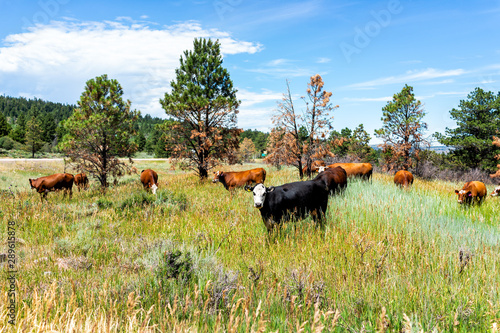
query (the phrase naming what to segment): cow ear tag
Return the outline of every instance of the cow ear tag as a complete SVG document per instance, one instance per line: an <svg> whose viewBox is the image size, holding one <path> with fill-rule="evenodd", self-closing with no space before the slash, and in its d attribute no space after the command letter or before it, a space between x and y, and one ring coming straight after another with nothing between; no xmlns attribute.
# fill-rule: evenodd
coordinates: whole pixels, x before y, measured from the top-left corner
<svg viewBox="0 0 500 333"><path fill-rule="evenodd" d="M472 193L468 193L468 196L472 196Z"/></svg>

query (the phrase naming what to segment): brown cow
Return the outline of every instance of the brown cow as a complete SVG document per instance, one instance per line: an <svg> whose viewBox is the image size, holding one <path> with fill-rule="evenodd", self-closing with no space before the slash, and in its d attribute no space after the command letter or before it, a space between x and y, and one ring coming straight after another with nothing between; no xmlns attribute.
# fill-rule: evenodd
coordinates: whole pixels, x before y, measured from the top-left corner
<svg viewBox="0 0 500 333"><path fill-rule="evenodd" d="M72 174L64 173L59 173L48 176L42 177L35 179L29 179L30 185L33 190L34 187L41 196L41 200L46 199L47 193L53 191L64 189L64 197L69 190L69 195L71 199L72 193L72 188L74 181L74 177Z"/></svg>
<svg viewBox="0 0 500 333"><path fill-rule="evenodd" d="M463 204L470 205L476 203L480 205L486 196L487 192L485 184L479 181L471 181L467 182L461 190L455 190L455 192L458 196L458 203Z"/></svg>
<svg viewBox="0 0 500 333"><path fill-rule="evenodd" d="M394 183L398 186L404 188L408 188L413 184L414 178L411 172L404 170L400 170L395 174L394 179Z"/></svg>
<svg viewBox="0 0 500 333"><path fill-rule="evenodd" d="M333 168L328 168L317 175L313 180L321 180L325 184L326 188L330 193L331 195L337 192L343 192L347 185L347 174L345 170L341 167L337 167Z"/></svg>
<svg viewBox="0 0 500 333"><path fill-rule="evenodd" d="M491 194L491 196L499 196L500 194L500 186L497 186Z"/></svg>
<svg viewBox="0 0 500 333"><path fill-rule="evenodd" d="M151 189L153 194L156 194L156 191L158 187L158 176L156 172L151 169L145 169L147 170L142 170L140 175L140 179L145 189Z"/></svg>
<svg viewBox="0 0 500 333"><path fill-rule="evenodd" d="M371 176L372 176L373 168L371 164L369 163L333 163L335 164L328 165L327 168L333 168L339 166L343 168L346 172L348 177L357 177L361 178L365 180L370 180Z"/></svg>
<svg viewBox="0 0 500 333"><path fill-rule="evenodd" d="M257 168L253 169L239 172L228 172L218 171L214 172L214 177L212 181L214 183L218 182L222 183L227 190L231 190L237 187L241 187L255 183L264 183L266 177L266 173L265 169L261 168Z"/></svg>
<svg viewBox="0 0 500 333"><path fill-rule="evenodd" d="M85 173L81 173L74 176L74 183L78 188L79 192L82 188L85 189L88 187L89 181Z"/></svg>
<svg viewBox="0 0 500 333"><path fill-rule="evenodd" d="M321 167L326 167L326 165L324 161L320 160L316 160L311 163L311 167L309 171L310 172L306 172L308 171L307 165L303 167L302 172L302 174L307 176L310 177L312 173L316 172L320 172L319 169Z"/></svg>

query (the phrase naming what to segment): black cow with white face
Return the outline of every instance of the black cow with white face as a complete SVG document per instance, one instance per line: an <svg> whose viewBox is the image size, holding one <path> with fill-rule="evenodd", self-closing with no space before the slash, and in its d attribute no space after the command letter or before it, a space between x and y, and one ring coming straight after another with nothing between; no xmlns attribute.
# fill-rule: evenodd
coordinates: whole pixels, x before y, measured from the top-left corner
<svg viewBox="0 0 500 333"><path fill-rule="evenodd" d="M270 234L275 224L279 224L283 221L286 221L293 217L299 218L303 218L308 214L312 215L314 220L322 224L327 207L329 192L322 181L307 180L309 181L294 182L274 187L266 187L262 184L258 184L253 187L245 186L246 191L253 192L254 198L254 206L259 209L265 225Z"/></svg>

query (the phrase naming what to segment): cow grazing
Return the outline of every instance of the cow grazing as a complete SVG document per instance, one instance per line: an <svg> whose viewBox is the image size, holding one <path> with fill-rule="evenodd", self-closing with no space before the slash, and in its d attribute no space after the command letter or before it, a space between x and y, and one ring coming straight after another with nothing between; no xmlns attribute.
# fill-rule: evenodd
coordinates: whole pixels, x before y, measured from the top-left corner
<svg viewBox="0 0 500 333"><path fill-rule="evenodd" d="M499 196L500 194L500 186L497 186L491 194L491 196Z"/></svg>
<svg viewBox="0 0 500 333"><path fill-rule="evenodd" d="M228 172L218 171L214 172L214 177L212 181L214 183L218 182L222 183L227 190L232 190L236 187L241 187L252 184L264 183L266 177L266 173L265 169L261 168L254 169L238 172Z"/></svg>
<svg viewBox="0 0 500 333"><path fill-rule="evenodd" d="M64 195L68 192L71 199L72 193L72 189L74 181L74 177L72 174L64 173L60 173L34 179L29 179L30 185L32 189L36 189L39 194L40 192L41 200L46 199L47 193L51 191L65 190Z"/></svg>
<svg viewBox="0 0 500 333"><path fill-rule="evenodd" d="M324 161L320 160L316 160L311 163L311 168L308 170L307 166L304 166L302 170L302 174L307 176L309 177L313 174L311 173L320 172L319 169L322 167L326 167L326 165Z"/></svg>
<svg viewBox="0 0 500 333"><path fill-rule="evenodd" d="M271 233L275 224L279 224L283 221L286 221L293 217L303 218L308 214L312 215L314 220L322 224L328 203L328 191L325 187L323 182L314 180L308 180L306 181L289 183L280 186L272 187L266 187L260 183L252 187L246 185L245 189L250 192L253 192L254 206L259 209L264 223L269 233Z"/></svg>
<svg viewBox="0 0 500 333"><path fill-rule="evenodd" d="M346 172L348 177L358 177L364 180L370 180L371 176L372 176L373 168L371 164L369 163L335 163L327 166L329 167L327 168L333 168L339 166L343 168Z"/></svg>
<svg viewBox="0 0 500 333"><path fill-rule="evenodd" d="M142 170L140 176L140 180L142 183L145 190L151 189L152 193L155 194L158 187L158 176L156 172L154 170L150 169L145 169L147 170Z"/></svg>
<svg viewBox="0 0 500 333"><path fill-rule="evenodd" d="M404 170L400 170L395 174L394 179L394 183L398 186L402 188L408 188L413 184L414 178L411 172Z"/></svg>
<svg viewBox="0 0 500 333"><path fill-rule="evenodd" d="M331 194L335 194L337 192L343 192L347 185L347 174L345 170L341 167L337 167L333 168L328 168L319 173L314 180L316 181L320 181L324 183L326 188Z"/></svg>
<svg viewBox="0 0 500 333"><path fill-rule="evenodd" d="M88 187L89 181L85 173L81 173L74 176L74 183L78 188L79 192L82 188L85 189Z"/></svg>
<svg viewBox="0 0 500 333"><path fill-rule="evenodd" d="M486 196L487 192L485 184L479 181L471 181L467 182L461 190L455 190L455 192L458 196L458 203L461 204L471 205L475 203L480 205Z"/></svg>

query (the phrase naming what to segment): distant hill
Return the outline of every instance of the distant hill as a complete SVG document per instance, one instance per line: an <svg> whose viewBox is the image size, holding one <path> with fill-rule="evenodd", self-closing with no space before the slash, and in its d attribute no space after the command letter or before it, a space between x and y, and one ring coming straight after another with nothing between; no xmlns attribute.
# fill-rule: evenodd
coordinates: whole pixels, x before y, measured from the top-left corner
<svg viewBox="0 0 500 333"><path fill-rule="evenodd" d="M430 150L434 151L438 153L446 153L450 151L450 148L446 146L440 145L438 146L429 146L431 147L427 149ZM370 147L376 150L380 150L381 149L378 145L370 145Z"/></svg>

